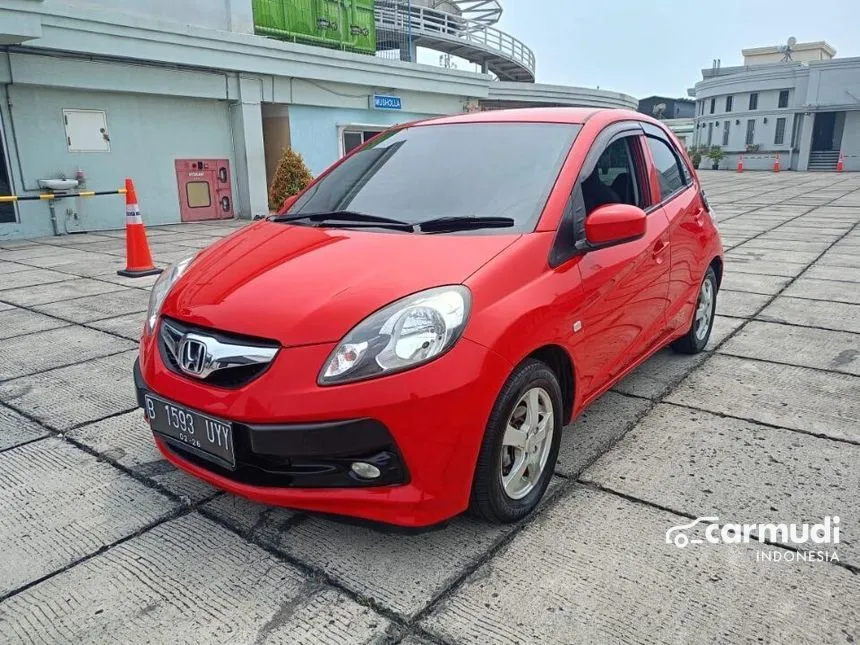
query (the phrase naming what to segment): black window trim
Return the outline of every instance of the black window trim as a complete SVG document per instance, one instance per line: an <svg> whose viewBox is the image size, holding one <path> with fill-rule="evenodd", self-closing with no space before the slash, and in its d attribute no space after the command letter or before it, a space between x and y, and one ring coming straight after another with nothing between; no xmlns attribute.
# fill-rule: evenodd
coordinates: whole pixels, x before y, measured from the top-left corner
<svg viewBox="0 0 860 645"><path fill-rule="evenodd" d="M659 202L650 206L644 210L649 214L655 210L666 205L694 185L693 175L686 166L686 162L679 154L677 148L665 132L660 128L647 123L643 123L643 127L644 133L647 138L652 138L663 141L666 144L682 170L681 175L683 181L683 185L668 195Z"/></svg>
<svg viewBox="0 0 860 645"><path fill-rule="evenodd" d="M588 152L578 175L556 231L555 237L548 260L549 266L554 269L587 251L577 248L577 241L584 239L585 213L585 204L581 184L594 170L600 157L610 144L620 138L632 136L641 136L646 123L634 120L628 120L613 123L604 128L597 136ZM646 190L646 186L642 185L641 190ZM647 176L644 184L648 184Z"/></svg>
<svg viewBox="0 0 860 645"><path fill-rule="evenodd" d="M787 124L787 118L783 116L784 117L777 117L774 128L774 145L784 145L785 136L785 132ZM782 132L779 131L780 122L782 122ZM780 133L783 136L779 137Z"/></svg>
<svg viewBox="0 0 860 645"><path fill-rule="evenodd" d="M753 119L747 119L745 137L745 145L754 145L755 136L756 120L754 117ZM750 124L752 124L752 129L750 128Z"/></svg>

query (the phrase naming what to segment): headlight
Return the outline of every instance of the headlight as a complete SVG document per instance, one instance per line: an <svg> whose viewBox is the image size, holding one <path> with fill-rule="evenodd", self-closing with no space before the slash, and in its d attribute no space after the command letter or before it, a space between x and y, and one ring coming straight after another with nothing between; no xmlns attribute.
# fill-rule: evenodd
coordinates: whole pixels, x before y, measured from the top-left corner
<svg viewBox="0 0 860 645"><path fill-rule="evenodd" d="M329 357L318 379L320 386L360 380L409 369L435 359L452 347L462 334L468 319L471 297L468 289L461 286L447 286L426 290L401 299L372 314L349 332Z"/></svg>
<svg viewBox="0 0 860 645"><path fill-rule="evenodd" d="M194 259L196 255L195 253L172 264L162 272L158 279L152 288L148 308L146 324L147 333L151 333L154 329L163 304L172 287L175 283L183 274Z"/></svg>

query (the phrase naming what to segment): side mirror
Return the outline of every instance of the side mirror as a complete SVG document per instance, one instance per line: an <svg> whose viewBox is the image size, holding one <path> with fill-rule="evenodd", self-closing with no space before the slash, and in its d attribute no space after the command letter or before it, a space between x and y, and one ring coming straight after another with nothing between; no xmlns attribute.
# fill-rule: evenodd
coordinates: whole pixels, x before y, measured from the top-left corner
<svg viewBox="0 0 860 645"><path fill-rule="evenodd" d="M627 204L607 204L599 207L586 217L585 224L586 243L582 250L597 249L624 243L641 237L645 234L647 225L647 215L641 208Z"/></svg>
<svg viewBox="0 0 860 645"><path fill-rule="evenodd" d="M298 197L298 195L291 195L285 199L281 207L278 212L278 214L282 214L286 213L289 209L294 204Z"/></svg>

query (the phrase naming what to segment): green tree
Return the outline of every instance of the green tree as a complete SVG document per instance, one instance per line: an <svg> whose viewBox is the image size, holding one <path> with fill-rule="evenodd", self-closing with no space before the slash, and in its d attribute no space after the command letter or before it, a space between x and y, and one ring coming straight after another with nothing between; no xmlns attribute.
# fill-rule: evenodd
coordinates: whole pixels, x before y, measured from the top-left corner
<svg viewBox="0 0 860 645"><path fill-rule="evenodd" d="M278 210L282 205L285 199L300 192L311 182L313 178L301 155L295 152L289 147L285 147L278 165L271 182L269 194L269 206L271 210Z"/></svg>

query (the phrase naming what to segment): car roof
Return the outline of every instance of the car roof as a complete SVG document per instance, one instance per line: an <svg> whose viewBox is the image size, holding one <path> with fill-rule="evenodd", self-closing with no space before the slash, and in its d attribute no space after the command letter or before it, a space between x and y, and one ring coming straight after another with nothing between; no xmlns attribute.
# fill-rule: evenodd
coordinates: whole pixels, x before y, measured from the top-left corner
<svg viewBox="0 0 860 645"><path fill-rule="evenodd" d="M527 108L483 111L443 117L419 122L423 124L443 124L497 122L533 122L582 124L597 114L604 113L611 113L619 119L627 119L646 120L641 113L623 109L605 108L544 107Z"/></svg>

